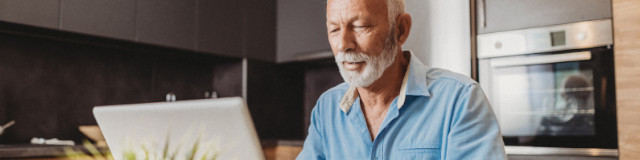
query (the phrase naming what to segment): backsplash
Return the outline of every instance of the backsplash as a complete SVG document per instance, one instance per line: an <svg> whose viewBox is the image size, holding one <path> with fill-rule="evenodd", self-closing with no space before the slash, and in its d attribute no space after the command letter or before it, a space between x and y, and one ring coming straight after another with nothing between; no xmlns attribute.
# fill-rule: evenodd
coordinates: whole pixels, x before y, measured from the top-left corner
<svg viewBox="0 0 640 160"><path fill-rule="evenodd" d="M87 43L77 43L51 39L0 33L0 125L14 119L17 123L0 135L0 143L28 143L32 137L70 139L78 142L85 138L77 129L77 125L96 125L92 112L92 107L100 105L154 102L165 101L165 93L172 92L176 94L178 100L199 99L204 97L204 92L208 90L218 91L218 97L241 96L241 60L171 49L152 49L147 45L119 47L111 47L107 45L95 45ZM160 50L167 53L155 53Z"/></svg>

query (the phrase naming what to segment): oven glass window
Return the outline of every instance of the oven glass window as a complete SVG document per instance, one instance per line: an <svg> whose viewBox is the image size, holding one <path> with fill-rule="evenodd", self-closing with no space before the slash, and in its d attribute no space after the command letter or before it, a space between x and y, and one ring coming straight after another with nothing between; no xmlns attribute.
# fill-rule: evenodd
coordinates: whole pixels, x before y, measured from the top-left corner
<svg viewBox="0 0 640 160"><path fill-rule="evenodd" d="M595 135L594 117L595 113L594 103L593 70L590 66L588 61L568 62L545 64L513 66L494 68L494 77L493 88L495 96L494 103L497 107L497 115L504 136L560 136L588 136Z"/></svg>

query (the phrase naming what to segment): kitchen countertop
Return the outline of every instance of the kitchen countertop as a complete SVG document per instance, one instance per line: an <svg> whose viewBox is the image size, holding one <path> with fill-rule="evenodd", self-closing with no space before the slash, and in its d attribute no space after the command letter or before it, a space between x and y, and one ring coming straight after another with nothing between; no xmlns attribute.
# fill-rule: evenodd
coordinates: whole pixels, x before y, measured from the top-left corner
<svg viewBox="0 0 640 160"><path fill-rule="evenodd" d="M59 145L50 145L28 144L0 144L0 159L32 158L48 158L65 157L66 155L64 151L65 148L70 148L77 151L81 150L88 153L86 148L82 145L69 146ZM302 147L303 141L301 140L262 140L261 142L263 148L267 148L281 146L297 146ZM97 147L98 150L103 153L107 153L109 148L103 147Z"/></svg>
<svg viewBox="0 0 640 160"><path fill-rule="evenodd" d="M87 151L85 147L81 145L70 146L52 145L23 144L22 144L9 144L5 145L0 145L0 159L32 158L47 158L64 157L66 156L64 152L65 147L69 147L74 150L78 151L81 150L86 152ZM598 157L588 156L566 155L539 155L508 154L509 159L520 160L554 159L571 159L607 160L617 159L617 156L610 156ZM279 146L302 147L303 141L301 140L261 140L262 146L265 150L265 154L270 155L268 152L267 154L269 148L274 149ZM108 153L108 148L104 147L97 147L103 153ZM274 155L277 153L272 153L270 154ZM297 156L297 153L292 154Z"/></svg>
<svg viewBox="0 0 640 160"><path fill-rule="evenodd" d="M35 158L40 157L44 158L57 157L65 157L66 155L64 151L65 148L70 148L77 151L81 150L86 152L88 150L84 146L80 145L71 146L57 145L49 145L27 144L2 144L0 147L0 159L26 158ZM100 152L104 153L108 152L108 148L104 147L96 147Z"/></svg>

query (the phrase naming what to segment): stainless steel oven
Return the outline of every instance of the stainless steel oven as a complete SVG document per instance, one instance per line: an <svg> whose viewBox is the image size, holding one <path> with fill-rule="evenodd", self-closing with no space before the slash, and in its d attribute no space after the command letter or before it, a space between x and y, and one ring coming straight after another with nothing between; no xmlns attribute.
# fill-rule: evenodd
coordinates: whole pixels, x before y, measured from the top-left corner
<svg viewBox="0 0 640 160"><path fill-rule="evenodd" d="M547 147L568 148L599 148L607 154L617 154L617 150L605 150L617 148L617 135L613 51L612 23L610 19L606 19L538 28L478 35L478 58L479 82L485 90L500 124L502 133L509 152L509 146Z"/></svg>

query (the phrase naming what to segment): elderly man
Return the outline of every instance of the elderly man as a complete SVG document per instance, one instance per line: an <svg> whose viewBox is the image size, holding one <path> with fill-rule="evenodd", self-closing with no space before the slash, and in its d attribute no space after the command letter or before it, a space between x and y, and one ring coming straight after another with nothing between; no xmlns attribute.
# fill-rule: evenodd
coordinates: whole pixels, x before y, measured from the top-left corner
<svg viewBox="0 0 640 160"><path fill-rule="evenodd" d="M404 13L404 0L327 0L327 26L329 40L342 77L346 82L331 89L322 94L312 112L308 133L303 150L297 159L373 159L377 160L388 159L396 160L415 159L447 159L456 160L479 159L506 159L504 148L497 121L486 98L478 83L462 75L445 70L425 67L410 51L402 51L401 47L407 40L411 27L411 18L409 14Z"/></svg>

